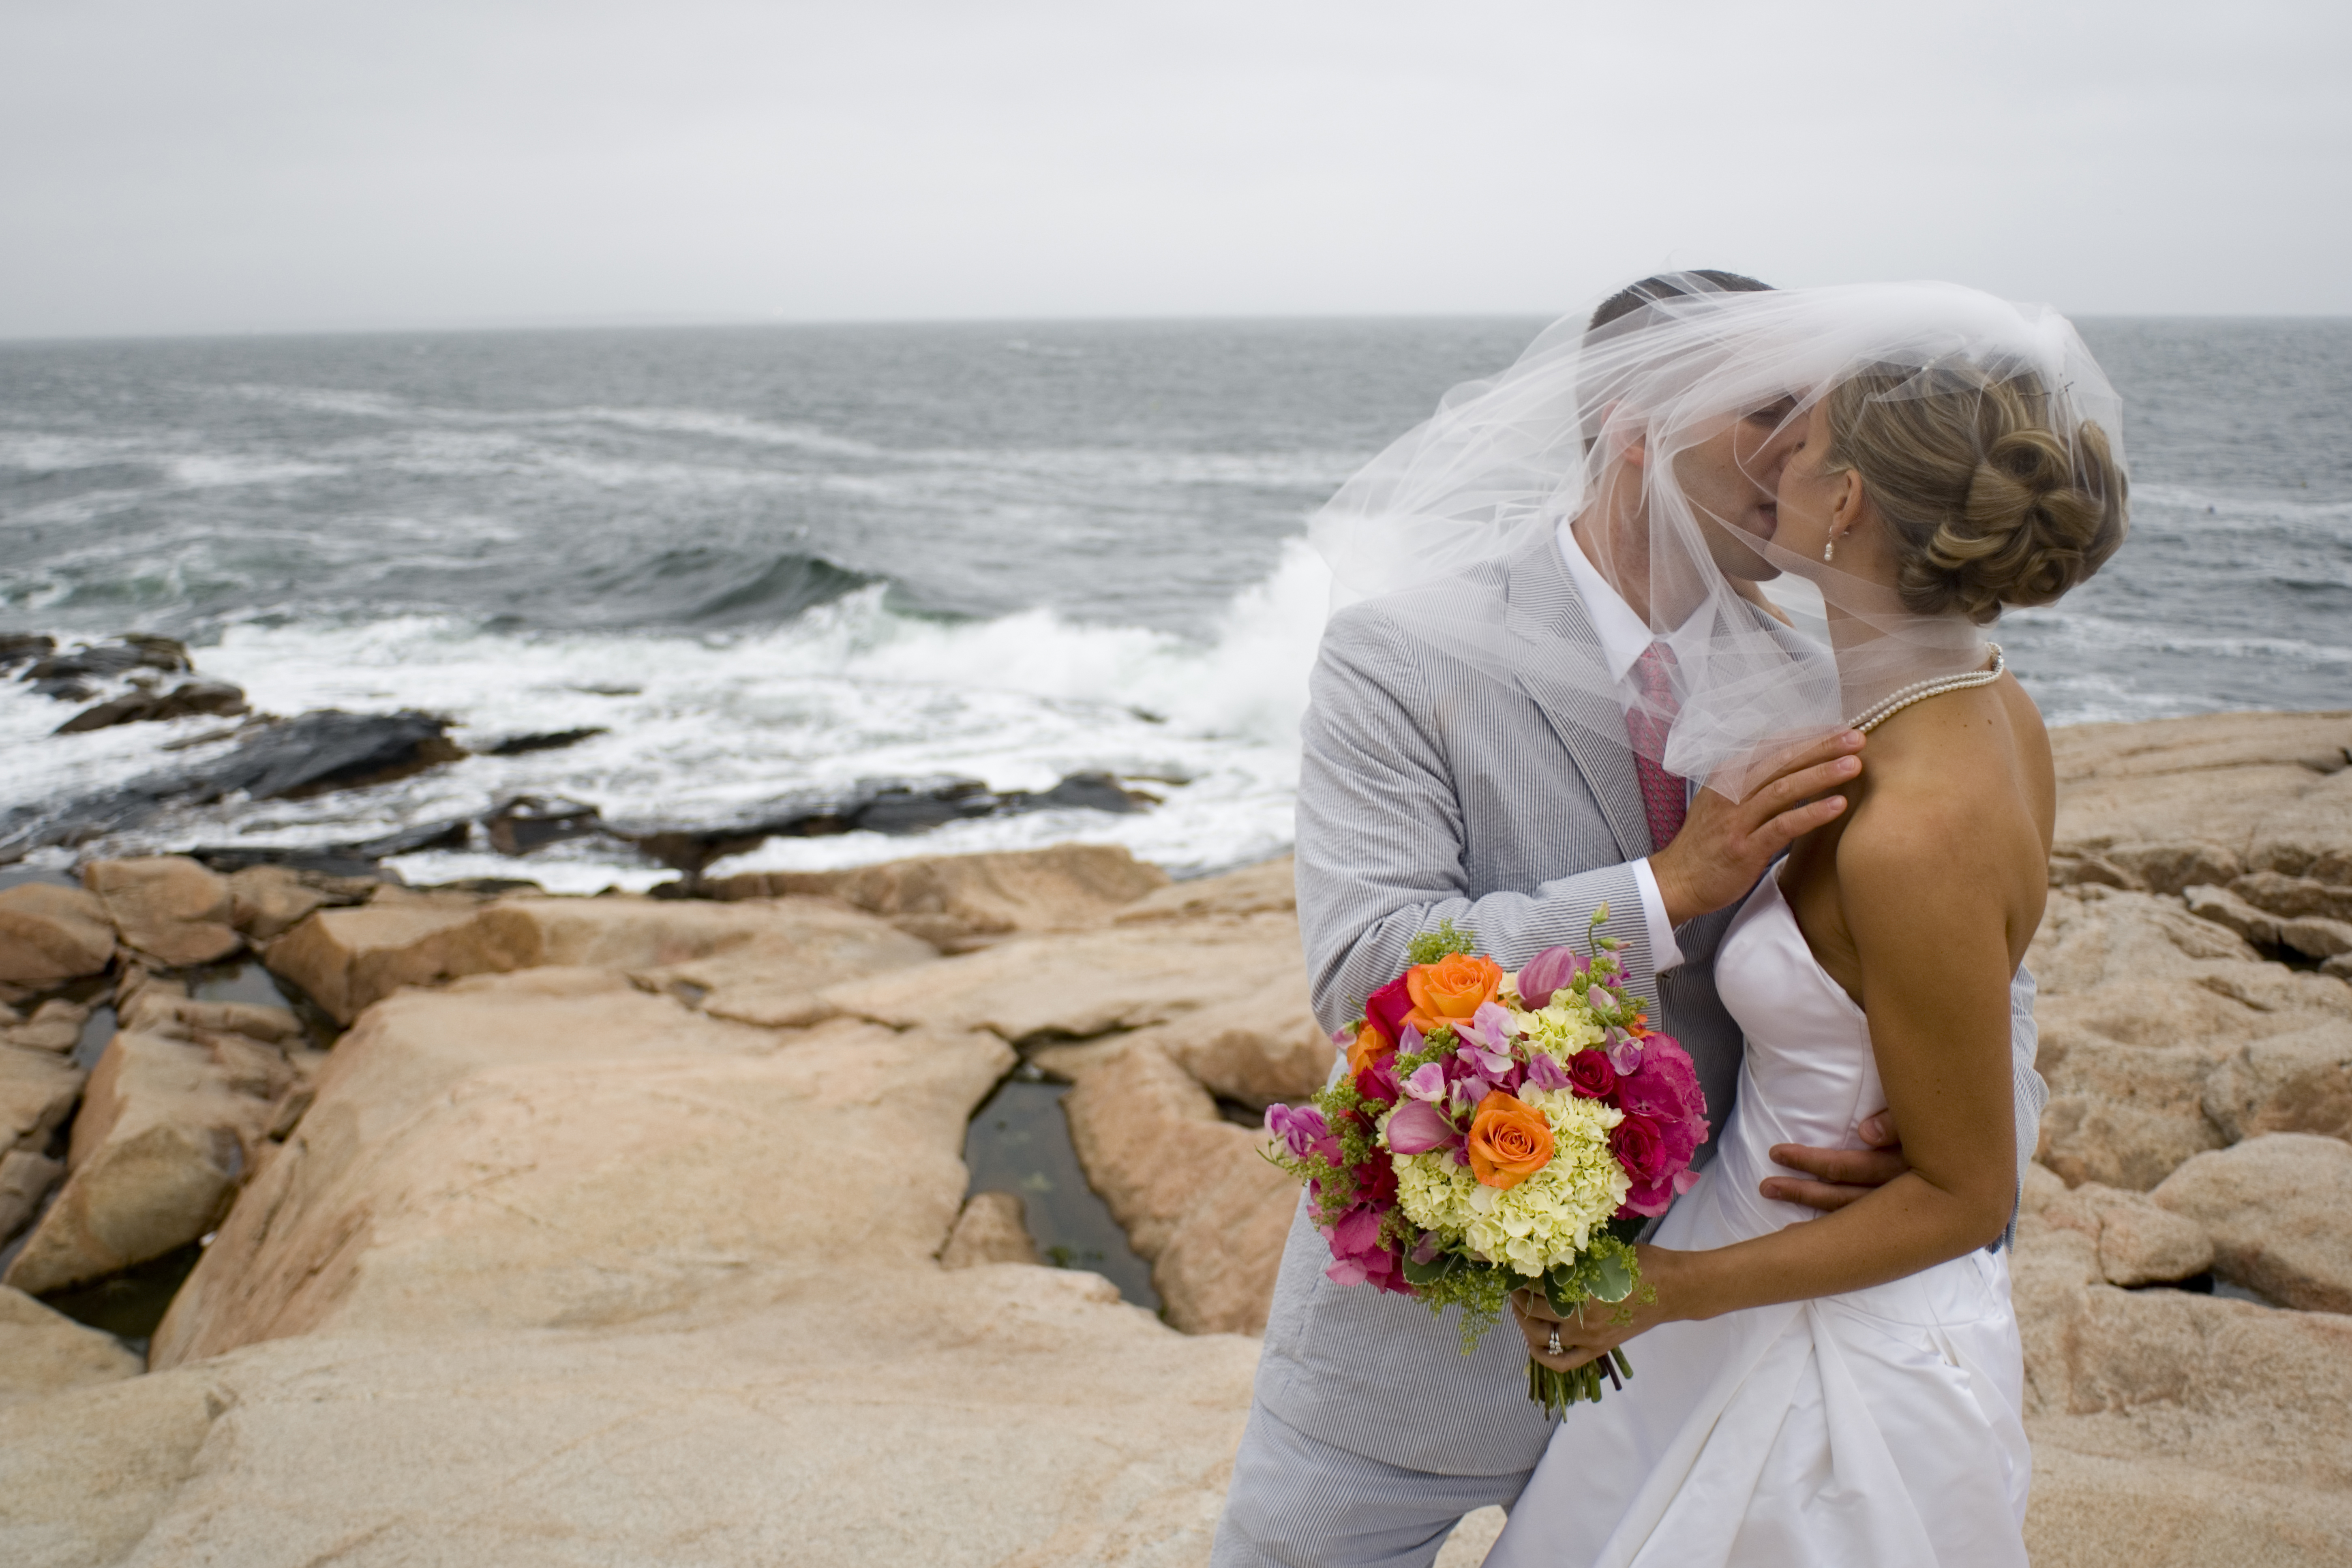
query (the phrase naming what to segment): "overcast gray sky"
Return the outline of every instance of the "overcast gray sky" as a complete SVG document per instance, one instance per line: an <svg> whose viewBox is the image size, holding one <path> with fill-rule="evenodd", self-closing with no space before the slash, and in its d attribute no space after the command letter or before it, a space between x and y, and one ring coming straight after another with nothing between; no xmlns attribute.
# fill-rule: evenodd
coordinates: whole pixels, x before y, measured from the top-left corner
<svg viewBox="0 0 2352 1568"><path fill-rule="evenodd" d="M1659 265L1731 265L1786 284L1939 276L2080 312L2352 313L2352 8L2336 0L2088 0L1510 3L1318 0L960 4L373 0L369 5L219 0L0 0L0 337L676 321L1558 311Z"/></svg>

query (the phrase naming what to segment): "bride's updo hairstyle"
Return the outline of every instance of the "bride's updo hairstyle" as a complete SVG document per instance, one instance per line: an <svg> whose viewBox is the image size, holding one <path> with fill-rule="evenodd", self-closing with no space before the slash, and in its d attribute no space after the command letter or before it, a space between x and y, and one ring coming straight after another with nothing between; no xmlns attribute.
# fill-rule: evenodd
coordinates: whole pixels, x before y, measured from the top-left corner
<svg viewBox="0 0 2352 1568"><path fill-rule="evenodd" d="M1921 616L1963 615L1979 625L1994 621L2003 605L2037 606L2053 602L2097 571L2125 539L2127 481L2099 424L2086 420L2065 431L2053 426L2047 386L2032 370L1994 376L1970 364L1946 363L1922 370L1892 366L1864 372L1839 384L1828 394L1831 468L1856 472L1895 537L1899 563L1897 591L1906 609Z"/></svg>

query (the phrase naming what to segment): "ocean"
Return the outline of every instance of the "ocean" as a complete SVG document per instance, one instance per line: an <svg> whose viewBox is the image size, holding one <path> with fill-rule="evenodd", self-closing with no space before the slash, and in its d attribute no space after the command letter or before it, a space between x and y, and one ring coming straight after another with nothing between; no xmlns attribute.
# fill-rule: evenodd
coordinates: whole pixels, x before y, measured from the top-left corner
<svg viewBox="0 0 2352 1568"><path fill-rule="evenodd" d="M593 805L608 818L711 826L756 816L762 803L872 780L976 779L996 792L1043 790L1073 773L1108 773L1157 803L1133 815L1068 807L953 821L916 839L868 832L774 838L709 867L711 876L1080 840L1118 843L1184 876L1277 854L1291 837L1297 728L1328 587L1303 535L1307 516L1357 465L1428 413L1444 388L1504 366L1543 323L1533 319L737 327L0 344L0 628L79 641L147 631L186 640L200 675L237 683L264 712L424 710L449 717L466 759L401 781L301 799L183 805L81 851L354 842L536 794ZM2252 708L2352 707L2352 320L2083 321L2080 326L2126 400L2135 533L2106 571L2056 608L2010 615L1996 634L2053 724ZM200 717L53 736L78 707L0 680L0 811L93 792L227 748L234 721ZM648 887L677 873L609 838L582 838L509 858L477 841L394 859L411 882L524 876L559 892ZM560 749L484 755L517 735L601 731Z"/></svg>

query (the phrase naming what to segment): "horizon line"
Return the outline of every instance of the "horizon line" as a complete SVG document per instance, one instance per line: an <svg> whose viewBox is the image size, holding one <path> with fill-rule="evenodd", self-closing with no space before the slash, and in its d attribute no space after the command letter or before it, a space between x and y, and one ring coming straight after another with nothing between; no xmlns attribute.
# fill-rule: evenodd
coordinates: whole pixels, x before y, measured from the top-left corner
<svg viewBox="0 0 2352 1568"><path fill-rule="evenodd" d="M446 337L565 331L919 327L1036 327L1261 323L1555 321L1577 312L1501 310L1297 312L1271 310L1155 314L758 317L648 314L495 320L459 324L162 329L20 334L0 331L0 348L85 344L300 338ZM2068 315L2077 321L2326 321L2352 320L2352 312L2247 310L2188 310L2085 311Z"/></svg>

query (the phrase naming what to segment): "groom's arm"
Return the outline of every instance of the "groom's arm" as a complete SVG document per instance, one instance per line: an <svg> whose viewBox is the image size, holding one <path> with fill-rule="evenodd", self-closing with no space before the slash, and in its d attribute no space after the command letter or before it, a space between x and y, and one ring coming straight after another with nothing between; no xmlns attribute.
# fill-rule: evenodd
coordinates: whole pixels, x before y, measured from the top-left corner
<svg viewBox="0 0 2352 1568"><path fill-rule="evenodd" d="M1411 938L1447 919L1474 931L1482 949L1509 966L1559 942L1584 946L1592 915L1605 903L1630 991L1656 1003L1656 972L1680 957L1651 933L1738 900L1794 838L1834 816L1845 802L1831 792L1858 773L1862 736L1846 732L1803 749L1738 804L1704 790L1674 843L1643 861L1624 861L1599 805L1544 826L1556 837L1561 873L1531 889L1468 897L1466 791L1489 813L1518 808L1502 778L1459 778L1435 717L1443 711L1456 730L1475 722L1539 724L1492 677L1458 668L1360 610L1332 617L1313 675L1302 740L1297 859L1301 925L1316 1014L1328 1026L1352 1018L1365 997L1400 972Z"/></svg>
<svg viewBox="0 0 2352 1568"><path fill-rule="evenodd" d="M1490 677L1454 668L1360 612L1334 616L1312 678L1309 709L1303 723L1297 841L1299 913L1315 1011L1328 1027L1356 1016L1367 995L1402 970L1412 937L1448 919L1475 932L1481 949L1513 968L1544 948L1568 942L1583 948L1591 917L1602 903L1611 907L1605 933L1618 939L1630 990L1655 1001L1655 966L1636 865L1623 861L1596 806L1580 846L1572 823L1562 831L1560 875L1528 892L1504 891L1472 900L1466 873L1470 837L1462 792L1501 781L1457 781L1434 715L1443 703L1459 704L1456 723L1493 701L1497 723L1517 706ZM1441 694L1421 685L1452 675L1455 682ZM1491 800L1486 809L1508 809L1508 802Z"/></svg>

